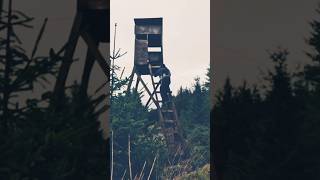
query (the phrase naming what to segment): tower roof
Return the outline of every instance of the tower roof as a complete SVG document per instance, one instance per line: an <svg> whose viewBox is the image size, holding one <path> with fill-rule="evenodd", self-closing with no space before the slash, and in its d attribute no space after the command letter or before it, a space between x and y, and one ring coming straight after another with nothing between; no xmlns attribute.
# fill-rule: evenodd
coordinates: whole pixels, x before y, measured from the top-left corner
<svg viewBox="0 0 320 180"><path fill-rule="evenodd" d="M110 7L110 0L78 0L77 2L78 10L104 10L108 9L109 11Z"/></svg>
<svg viewBox="0 0 320 180"><path fill-rule="evenodd" d="M162 25L163 19L164 18L135 18L134 20L136 25Z"/></svg>

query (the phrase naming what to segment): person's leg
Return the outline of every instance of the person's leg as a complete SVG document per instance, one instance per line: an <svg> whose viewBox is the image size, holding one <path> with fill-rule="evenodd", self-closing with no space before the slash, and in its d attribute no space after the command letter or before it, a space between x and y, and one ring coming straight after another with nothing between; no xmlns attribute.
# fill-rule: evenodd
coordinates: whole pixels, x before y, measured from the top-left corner
<svg viewBox="0 0 320 180"><path fill-rule="evenodd" d="M171 99L171 91L170 87L171 81L169 77L167 87L167 96L170 101Z"/></svg>
<svg viewBox="0 0 320 180"><path fill-rule="evenodd" d="M166 101L166 93L165 89L164 84L161 84L160 89L161 99L162 97L162 102L165 103Z"/></svg>

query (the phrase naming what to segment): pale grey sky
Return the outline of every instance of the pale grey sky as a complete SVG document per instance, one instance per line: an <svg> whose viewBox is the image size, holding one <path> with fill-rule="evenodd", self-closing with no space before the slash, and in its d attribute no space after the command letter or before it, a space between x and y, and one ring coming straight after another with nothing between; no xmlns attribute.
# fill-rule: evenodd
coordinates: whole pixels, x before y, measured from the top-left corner
<svg viewBox="0 0 320 180"><path fill-rule="evenodd" d="M310 27L308 22L317 17L315 10L320 0L231 0L213 0L213 5L211 10L213 15L213 28L211 33L213 37L212 46L214 59L215 83L218 88L222 87L227 76L230 76L233 83L239 84L245 79L252 83L261 83L260 70L265 70L272 67L266 51L268 49L274 49L278 46L289 49L290 52L289 59L290 66L292 70L298 63L302 64L311 61L305 56L304 51L310 51L309 47L305 44L305 38L310 35Z"/></svg>
<svg viewBox="0 0 320 180"><path fill-rule="evenodd" d="M199 76L204 81L206 71L210 63L210 0L160 0L111 0L111 27L114 28L114 23L118 23L117 40L117 46L129 53L118 61L118 65L126 67L125 75L129 75L131 72L133 64L134 50L134 18L164 17L163 27L164 29L163 35L164 63L170 68L172 75L172 81L171 86L174 94L180 86L187 87L191 86L195 77ZM113 37L113 29L112 33L111 37Z"/></svg>
<svg viewBox="0 0 320 180"><path fill-rule="evenodd" d="M235 83L239 83L244 79L254 82L258 82L259 68L264 69L270 66L267 56L266 50L279 46L288 47L291 53L290 58L292 66L298 63L307 62L303 50L309 50L303 39L309 35L310 28L307 22L316 17L315 9L319 0L310 0L306 1L300 0L215 0L211 1L212 21L213 28L211 30L214 67L216 86L221 88L227 75L229 75ZM206 57L209 46L209 0L127 0L111 0L111 7L112 21L117 16L119 38L118 45L130 53L120 60L132 66L133 48L133 17L164 16L165 63L171 68L179 68L178 70L172 69L175 80L175 85L187 85L193 77L203 72L209 61ZM75 0L66 1L62 0L14 0L14 6L19 9L36 18L34 24L36 29L40 29L42 18L49 17L48 30L45 34L41 48L41 52L47 52L49 47L59 48L66 41L75 11ZM34 30L24 30L26 42L32 42L36 39ZM198 61L203 62L201 66L194 67ZM96 68L95 74L100 76L100 69ZM184 53L192 54L185 59ZM144 8L149 6L155 6L155 8ZM200 54L203 58L196 58ZM174 52L177 48L182 50ZM189 74L188 78L183 74ZM75 78L78 73L74 73ZM141 5L139 9L137 4ZM132 14L135 12L140 14Z"/></svg>

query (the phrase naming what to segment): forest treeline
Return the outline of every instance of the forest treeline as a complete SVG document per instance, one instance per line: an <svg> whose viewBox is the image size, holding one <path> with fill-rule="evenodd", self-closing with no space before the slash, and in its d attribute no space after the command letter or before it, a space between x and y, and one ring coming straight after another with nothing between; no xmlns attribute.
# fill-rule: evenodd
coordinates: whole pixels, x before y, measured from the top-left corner
<svg viewBox="0 0 320 180"><path fill-rule="evenodd" d="M276 49L268 54L273 65L273 69L267 71L267 75L264 76L265 81L258 85L250 86L245 82L240 86L236 86L232 85L230 78L226 79L224 86L216 95L216 99L212 113L213 121L213 147L214 171L217 175L215 179L220 180L283 180L287 179L294 180L302 179L315 180L320 179L320 158L319 154L320 146L320 22L314 19L310 24L312 31L310 36L306 39L306 43L310 46L310 51L305 54L309 61L302 69L288 69L287 65L290 60L289 50L281 48Z"/></svg>

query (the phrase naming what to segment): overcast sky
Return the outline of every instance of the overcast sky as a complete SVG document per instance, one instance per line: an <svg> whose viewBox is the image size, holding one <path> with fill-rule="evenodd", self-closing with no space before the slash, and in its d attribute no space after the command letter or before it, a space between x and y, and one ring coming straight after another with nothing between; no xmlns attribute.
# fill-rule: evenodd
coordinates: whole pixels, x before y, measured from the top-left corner
<svg viewBox="0 0 320 180"><path fill-rule="evenodd" d="M217 87L221 87L225 78L229 75L236 84L246 79L253 83L259 81L259 70L270 66L267 56L266 50L275 48L280 45L290 50L291 54L289 58L292 66L296 64L306 62L303 51L308 49L304 42L304 38L308 37L310 28L307 22L316 17L315 9L319 0L240 0L212 0L211 5L213 27L211 30L215 77ZM192 82L194 76L201 75L209 62L207 58L208 54L209 15L209 0L160 0L111 0L112 22L117 22L119 31L118 46L129 52L120 62L127 63L128 69L133 62L133 25L133 17L154 17L164 16L164 43L165 62L172 69L175 86L185 86ZM36 18L34 25L39 30L41 22L44 17L49 17L48 30L43 41L42 52L47 51L48 47L58 48L66 41L75 11L75 0L68 1L64 0L15 0L14 4L16 8ZM25 39L31 42L35 40L35 33L31 31L24 31Z"/></svg>
<svg viewBox="0 0 320 180"><path fill-rule="evenodd" d="M134 23L133 19L137 17L164 17L164 32L163 36L164 42L164 62L170 69L172 73L172 82L171 86L174 92L181 86L186 87L190 87L194 78L198 76L204 79L206 71L210 63L210 0L201 0L197 1L191 0L133 0L111 0L111 28L116 21L118 24L118 34L117 45L129 53L119 61L119 65L126 67L125 75L129 75L132 69L134 52ZM16 8L24 11L30 15L37 18L34 23L35 28L40 28L40 24L44 17L49 17L48 30L43 41L42 51L46 52L49 47L54 47L58 49L67 39L71 26L75 10L75 1L55 0L56 1L44 0L30 0L26 1L15 1ZM82 67L81 62L77 62L72 70L73 78L78 78L77 73ZM35 38L35 33L27 31L28 36L25 38L27 42L33 42ZM81 57L85 47L79 46L76 56ZM97 67L95 74L100 76L99 70Z"/></svg>
<svg viewBox="0 0 320 180"><path fill-rule="evenodd" d="M203 80L205 80L205 74L210 63L210 0L133 0L111 0L111 26L113 30L114 23L118 23L117 40L117 45L129 53L118 61L118 65L126 67L125 75L130 75L134 61L134 18L142 18L163 17L163 41L164 62L171 71L172 75L171 86L174 92L181 86L186 87L191 87L195 77L199 76ZM112 37L114 32L112 29Z"/></svg>
<svg viewBox="0 0 320 180"><path fill-rule="evenodd" d="M213 29L211 33L213 37L214 67L216 84L219 89L222 86L226 77L229 75L234 83L239 84L245 79L252 83L258 83L261 79L259 76L259 69L265 70L270 67L270 62L266 50L270 49L274 49L279 46L284 48L288 48L291 53L289 57L291 70L296 64L308 62L307 61L303 51L309 50L303 39L309 36L310 29L308 22L316 17L315 9L317 5L318 0L243 0L213 0Z"/></svg>

